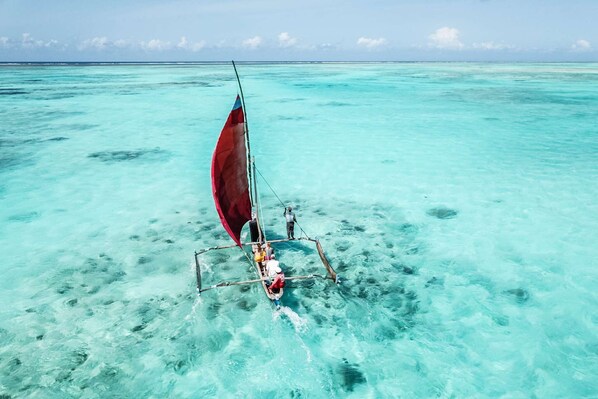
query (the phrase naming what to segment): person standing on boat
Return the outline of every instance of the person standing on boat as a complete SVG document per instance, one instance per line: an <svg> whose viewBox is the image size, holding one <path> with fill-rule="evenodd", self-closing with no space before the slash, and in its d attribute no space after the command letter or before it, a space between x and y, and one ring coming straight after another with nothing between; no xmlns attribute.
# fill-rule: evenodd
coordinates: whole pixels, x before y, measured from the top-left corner
<svg viewBox="0 0 598 399"><path fill-rule="evenodd" d="M274 280L270 286L268 288L269 292L274 294L278 294L283 287L284 289L285 283L285 276L280 267L276 267L275 272L276 272L276 276Z"/></svg>
<svg viewBox="0 0 598 399"><path fill-rule="evenodd" d="M296 222L296 218L294 212L293 214L292 209L293 208L289 207L285 209L283 216L284 215L286 219L287 235L288 239L294 239L294 223Z"/></svg>

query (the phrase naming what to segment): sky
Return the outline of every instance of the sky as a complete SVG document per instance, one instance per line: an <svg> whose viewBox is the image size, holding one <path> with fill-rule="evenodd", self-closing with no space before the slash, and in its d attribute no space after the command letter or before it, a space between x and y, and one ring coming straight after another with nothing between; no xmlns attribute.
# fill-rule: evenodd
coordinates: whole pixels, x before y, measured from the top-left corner
<svg viewBox="0 0 598 399"><path fill-rule="evenodd" d="M598 61L598 0L282 0L82 0L0 0L0 62L39 61L59 62L130 61L225 61L233 59L241 61L506 61Z"/></svg>

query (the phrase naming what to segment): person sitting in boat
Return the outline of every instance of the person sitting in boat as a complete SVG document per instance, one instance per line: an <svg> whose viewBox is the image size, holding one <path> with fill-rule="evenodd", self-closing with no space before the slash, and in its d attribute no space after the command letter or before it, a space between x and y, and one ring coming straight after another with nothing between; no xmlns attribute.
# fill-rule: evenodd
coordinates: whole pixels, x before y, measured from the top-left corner
<svg viewBox="0 0 598 399"><path fill-rule="evenodd" d="M266 246L265 249L266 255L265 260L270 260L274 253L274 249L271 247L270 242L266 242Z"/></svg>
<svg viewBox="0 0 598 399"><path fill-rule="evenodd" d="M278 266L280 265L278 260L276 260L275 254L271 254L271 259L267 262L266 267L267 276L271 279L270 280L274 279L276 276L276 270L281 268Z"/></svg>
<svg viewBox="0 0 598 399"><path fill-rule="evenodd" d="M250 233L252 243L253 242L258 242L260 237L260 233L257 218L257 216L255 212L252 213L252 218L249 223Z"/></svg>
<svg viewBox="0 0 598 399"><path fill-rule="evenodd" d="M289 208L285 208L285 210L283 214L284 215L286 219L287 235L288 239L294 239L294 224L296 221L296 217L294 213L292 211L292 207L287 207Z"/></svg>
<svg viewBox="0 0 598 399"><path fill-rule="evenodd" d="M261 244L257 244L257 246L256 250L254 254L254 260L260 267L261 270L264 266L264 262L266 254L266 252L262 249Z"/></svg>
<svg viewBox="0 0 598 399"><path fill-rule="evenodd" d="M285 276L280 267L275 268L276 276L274 280L271 285L267 288L271 294L276 294L280 293L280 290L285 287Z"/></svg>

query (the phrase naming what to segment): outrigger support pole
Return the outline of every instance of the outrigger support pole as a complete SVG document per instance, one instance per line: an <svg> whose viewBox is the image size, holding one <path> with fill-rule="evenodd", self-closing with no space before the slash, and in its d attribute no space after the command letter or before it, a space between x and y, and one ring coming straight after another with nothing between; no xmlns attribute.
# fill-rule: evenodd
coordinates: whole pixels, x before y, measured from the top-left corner
<svg viewBox="0 0 598 399"><path fill-rule="evenodd" d="M195 258L196 273L197 285L197 289L198 295L201 295L202 290L201 285L201 272L198 259L198 252L195 252L194 258Z"/></svg>
<svg viewBox="0 0 598 399"><path fill-rule="evenodd" d="M197 251L195 251L195 254L198 255L214 250L216 250L232 248L238 247L237 243L232 245L222 246L212 247L204 249ZM244 245L249 245L247 244L241 244Z"/></svg>
<svg viewBox="0 0 598 399"><path fill-rule="evenodd" d="M319 240L315 239L317 240L307 239L315 242L316 246L318 252L322 262L327 270L330 277L336 284L340 284L340 279L338 275L334 269L333 269L325 255L322 247Z"/></svg>
<svg viewBox="0 0 598 399"><path fill-rule="evenodd" d="M236 244L231 244L231 245L211 247L194 252L198 255L214 250L216 250L232 248L238 247L238 245ZM314 241L316 240L307 239L302 237L294 240L287 239L269 240L267 241L270 243L276 243L292 241L305 240ZM250 246L259 244L263 244L260 242L248 242L240 244L243 246Z"/></svg>
<svg viewBox="0 0 598 399"><path fill-rule="evenodd" d="M252 280L249 280L237 282L221 282L217 284L204 288L199 291L200 293L206 291L217 288L225 287L229 286L242 285L261 282L263 280L261 279L256 279Z"/></svg>
<svg viewBox="0 0 598 399"><path fill-rule="evenodd" d="M268 241L271 243L276 243L302 240L307 241L314 242L320 258L328 273L328 276L323 276L318 274L314 274L303 276L293 276L285 278L285 280L300 280L314 278L330 279L337 284L341 283L340 277L333 268L325 255L319 240L315 239L301 237L297 239L282 239ZM214 250L224 249L238 247L235 243L234 245L220 246L204 249L199 251L195 251L195 258L197 285L198 296L205 291L217 288L235 285L240 285L260 282L263 280L261 279L250 280L238 282L222 282L202 289L201 281L202 283L200 267L198 259L198 255ZM258 242L250 242L246 243L242 243L242 246L249 246L258 244ZM243 252L251 265L251 260L248 254L244 250Z"/></svg>

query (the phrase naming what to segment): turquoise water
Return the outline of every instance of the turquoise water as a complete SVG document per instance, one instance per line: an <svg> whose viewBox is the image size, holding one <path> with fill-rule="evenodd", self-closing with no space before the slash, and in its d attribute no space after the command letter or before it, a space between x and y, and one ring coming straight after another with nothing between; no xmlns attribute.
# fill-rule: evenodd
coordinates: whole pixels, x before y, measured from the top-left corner
<svg viewBox="0 0 598 399"><path fill-rule="evenodd" d="M253 397L257 398L432 397L598 397L598 261L598 64L428 64L390 64L241 65L252 147L259 169L283 200L294 206L302 229L320 239L329 258L344 280L340 287L322 280L288 283L281 311L275 311L259 286L227 287L196 297L193 250L231 243L219 222L212 202L209 169L212 150L237 93L233 70L229 65L41 66L0 68L0 290L0 396L5 397L73 398L138 397ZM255 278L238 248L201 256L205 284ZM294 243L276 247L287 275L325 272L315 252L309 245ZM262 180L258 180L270 239L286 234L281 205Z"/></svg>

